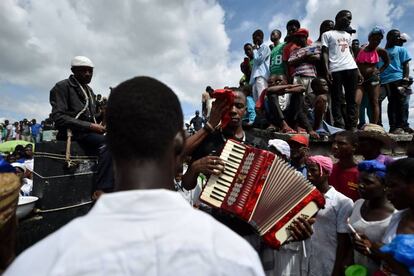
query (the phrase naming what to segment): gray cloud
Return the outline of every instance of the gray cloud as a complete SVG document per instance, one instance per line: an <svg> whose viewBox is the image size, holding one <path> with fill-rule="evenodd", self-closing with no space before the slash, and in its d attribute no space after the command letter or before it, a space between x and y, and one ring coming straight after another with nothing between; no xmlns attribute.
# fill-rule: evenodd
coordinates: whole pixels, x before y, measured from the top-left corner
<svg viewBox="0 0 414 276"><path fill-rule="evenodd" d="M0 32L2 36L0 44L0 83L33 88L31 101L35 104L47 104L48 92L54 84L70 74L70 59L76 55L87 55L95 64L94 78L91 84L96 92L107 94L110 86L114 86L125 79L138 75L149 75L157 78L169 85L176 91L182 101L194 105L199 104L201 93L207 84L216 87L237 84L240 76L238 64L231 62L229 48L230 40L225 31L224 24L225 13L219 4L214 1L204 0L182 0L164 1L128 0L124 1L98 0L62 0L58 1L38 0L23 1L3 0L0 3ZM0 110L7 110L5 101L0 101ZM8 91L4 92L11 97L13 92ZM19 110L24 114L26 110Z"/></svg>

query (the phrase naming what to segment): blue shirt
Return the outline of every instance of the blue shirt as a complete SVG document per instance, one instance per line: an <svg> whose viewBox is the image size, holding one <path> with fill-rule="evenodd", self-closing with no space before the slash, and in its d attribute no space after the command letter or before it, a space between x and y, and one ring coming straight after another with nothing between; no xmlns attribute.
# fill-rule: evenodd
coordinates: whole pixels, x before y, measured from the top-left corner
<svg viewBox="0 0 414 276"><path fill-rule="evenodd" d="M31 130L32 136L36 136L40 133L40 129L42 128L40 124L37 123L31 126Z"/></svg>
<svg viewBox="0 0 414 276"><path fill-rule="evenodd" d="M385 84L403 79L403 64L406 62L411 60L411 57L408 52L404 47L395 46L390 48L386 48L390 58L390 62L389 66L385 69L383 73L380 74L381 84ZM381 59L377 66L380 68L384 63Z"/></svg>
<svg viewBox="0 0 414 276"><path fill-rule="evenodd" d="M267 45L263 44L257 49L253 49L253 66L251 74L250 83L248 84L253 85L257 77L263 77L267 80L269 77L270 73L269 69L269 65L270 53L271 53L270 49Z"/></svg>
<svg viewBox="0 0 414 276"><path fill-rule="evenodd" d="M254 99L250 96L247 96L246 99L246 110L247 108L245 115L243 119L243 121L247 121L247 122L252 124L254 121L256 116L255 107L255 103Z"/></svg>

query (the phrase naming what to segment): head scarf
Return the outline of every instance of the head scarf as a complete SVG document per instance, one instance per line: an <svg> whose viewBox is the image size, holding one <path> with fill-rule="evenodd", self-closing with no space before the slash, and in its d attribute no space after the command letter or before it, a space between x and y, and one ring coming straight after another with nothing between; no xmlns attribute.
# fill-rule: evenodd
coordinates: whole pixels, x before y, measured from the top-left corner
<svg viewBox="0 0 414 276"><path fill-rule="evenodd" d="M376 160L364 160L366 161L361 161L358 165L358 169L360 172L364 172L373 173L382 180L385 176L386 172L386 166L382 163Z"/></svg>
<svg viewBox="0 0 414 276"><path fill-rule="evenodd" d="M320 171L320 175L322 176L324 175L323 172L324 170L328 172L328 175L330 175L332 171L333 167L333 163L331 159L331 158L324 156L320 155L317 155L313 156L307 157L309 158L307 159L313 163L316 163L319 167Z"/></svg>

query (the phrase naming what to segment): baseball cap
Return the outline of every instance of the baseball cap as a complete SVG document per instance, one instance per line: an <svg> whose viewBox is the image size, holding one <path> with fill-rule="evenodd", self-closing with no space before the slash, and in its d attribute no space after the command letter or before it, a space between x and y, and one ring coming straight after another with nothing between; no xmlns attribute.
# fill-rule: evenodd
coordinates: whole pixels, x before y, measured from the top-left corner
<svg viewBox="0 0 414 276"><path fill-rule="evenodd" d="M308 147L309 145L309 140L306 136L299 134L297 134L293 136L289 139L289 141L293 141L306 146Z"/></svg>
<svg viewBox="0 0 414 276"><path fill-rule="evenodd" d="M308 30L304 28L301 28L299 29L294 33L291 35L296 36L303 36L307 37L309 36L309 32Z"/></svg>

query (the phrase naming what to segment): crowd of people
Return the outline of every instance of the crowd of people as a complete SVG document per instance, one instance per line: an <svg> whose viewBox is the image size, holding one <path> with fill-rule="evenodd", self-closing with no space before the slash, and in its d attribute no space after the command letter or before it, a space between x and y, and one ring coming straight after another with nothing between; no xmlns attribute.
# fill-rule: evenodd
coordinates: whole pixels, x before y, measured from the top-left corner
<svg viewBox="0 0 414 276"><path fill-rule="evenodd" d="M281 42L281 30L276 30L271 33L272 48L263 44L264 34L259 29L253 33L253 43L244 45L246 58L241 65L243 76L240 87L223 89L222 97L215 96L216 91L208 86L203 96L202 115L198 112L190 123L196 128L193 135L186 137L183 127L183 115L178 98L168 86L150 77L136 77L121 83L111 91L106 108L100 113L92 90L88 85L92 78L94 66L90 59L78 55L72 60L70 77L57 83L50 92L51 117L58 131L57 139L73 139L99 154L97 184L94 192L95 206L86 216L76 219L22 253L5 271L5 275L23 275L29 270L34 275L132 274L143 275L347 275L410 275L413 271L412 264L397 254L384 253L383 246L397 243L402 236L414 242L414 141L409 145L405 157L398 159L383 154L383 149L391 145L392 139L380 124L381 85L385 87L389 101L388 113L392 133L410 132L409 125L405 125L403 108L409 95L408 63L410 59L405 49L397 44L402 40L397 29L387 33L387 46L384 50L377 48L385 32L378 28L371 30L368 44L360 49L355 59L352 53L351 11L340 11L334 21L322 21L320 37L314 44L296 19L287 23L288 36L285 43ZM297 218L289 226L288 233L292 238L277 251L265 243L252 225L234 215L204 203L198 199L210 175L221 175L229 163L219 155L229 138L272 153L287 162L323 195L326 203L314 218ZM331 131L332 147L329 155L311 155L309 136L317 139L324 132ZM288 140L274 139L267 141L252 134L249 129L258 125L276 131L291 134ZM0 234L12 230L11 211L0 217ZM359 112L365 96L370 123L358 126L363 112ZM0 243L0 257L9 256L2 264L11 262L7 243ZM0 175L9 191L15 188L14 174L8 178ZM17 173L16 167L10 171Z"/></svg>
<svg viewBox="0 0 414 276"><path fill-rule="evenodd" d="M35 119L30 120L29 122L26 118L18 122L11 123L7 119L2 123L0 123L0 143L8 141L17 140L22 140L35 143L39 143L41 140L42 129L48 129L48 121L43 121L39 124Z"/></svg>
<svg viewBox="0 0 414 276"><path fill-rule="evenodd" d="M369 33L366 42L360 44L359 40L351 37L357 32L351 26L352 15L350 11L342 10L336 15L335 20L324 20L320 25L319 37L314 41L309 37L309 31L301 25L297 19L287 21L285 38L282 42L282 30L274 29L270 35L271 46L264 43L265 36L262 30L256 30L252 35L252 42L244 45L245 58L240 65L242 76L239 83L248 97L248 112L245 119L246 124L284 133L307 133L315 139L323 135L329 135L341 129L354 131L361 128L366 122L382 125L381 113L383 99L388 98L387 110L390 133L396 134L413 133L408 121L409 102L412 80L409 75L409 64L411 57L404 45L408 37L396 29L390 29L385 36L385 30L379 27L373 27ZM213 90L209 86L202 95L203 115L208 116L208 99ZM386 38L385 48L378 47L384 38Z"/></svg>

